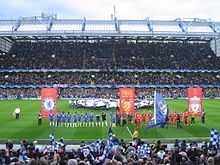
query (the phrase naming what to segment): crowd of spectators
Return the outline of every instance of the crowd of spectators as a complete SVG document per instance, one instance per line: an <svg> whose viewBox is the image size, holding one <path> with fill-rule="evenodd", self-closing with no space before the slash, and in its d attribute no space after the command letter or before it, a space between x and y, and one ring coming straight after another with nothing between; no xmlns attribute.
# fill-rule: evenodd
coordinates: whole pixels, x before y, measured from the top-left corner
<svg viewBox="0 0 220 165"><path fill-rule="evenodd" d="M27 41L23 42L15 42L8 54L1 54L0 59L0 69L31 69L80 69L80 72L51 72L47 71L35 72L0 72L0 86L1 84L0 95L1 98L8 98L39 97L40 88L23 88L22 85L43 86L60 86L60 97L97 97L118 98L118 90L115 85L147 85L167 85L171 88L158 88L157 90L165 96L175 98L182 97L186 97L186 88L174 88L174 85L185 85L190 86L213 85L213 88L206 88L204 93L205 97L220 97L218 85L220 78L219 72L204 72L200 71L196 72L156 72L152 71L148 72L130 71L133 69L192 69L196 70L201 69L208 69L215 70L220 69L220 58L215 56L208 43L172 42L141 42L133 43L133 42L109 40L105 42L77 42L53 41L31 42ZM137 95L140 97L148 97L153 96L154 88L137 88ZM108 85L112 88L70 88L71 85L83 85ZM85 71L82 69L98 69L101 71ZM119 69L132 69L129 71L117 70ZM5 87L11 87L6 89Z"/></svg>
<svg viewBox="0 0 220 165"><path fill-rule="evenodd" d="M89 97L106 98L118 98L118 90L113 85L170 85L170 88L136 88L136 93L138 98L153 98L155 90L167 98L172 98L187 97L187 88L175 88L171 85L219 85L220 79L220 73L216 72L140 72L137 71L127 72L118 71L117 69L190 69L198 70L203 69L215 70L220 69L220 58L215 56L208 43L166 42L157 42L131 43L118 41L98 42L20 42L14 43L9 53L0 55L0 69L100 69L100 72L59 72L0 72L0 86L17 85L17 88L0 88L0 99L21 98L40 98L40 88L23 88L19 85L67 85L66 88L58 88L59 98ZM134 165L140 165L144 164L151 165L157 164L184 165L220 165L220 152L206 143L199 145L195 142L188 144L184 141L176 141L173 148L169 148L159 142L150 145L150 151L144 155L140 152L140 148L145 145L149 145L142 141L137 139L129 144L113 136L118 145L107 154L105 149L108 143L106 140L102 140L98 150L92 151L88 148L89 144L82 142L80 147L67 152L64 147L54 151L45 148L41 150L32 143L26 141L22 141L21 148L15 150L12 143L8 142L5 149L0 150L0 164L22 164L22 161L32 165L39 164L56 164L81 165L92 164L119 165L123 164ZM220 97L220 88L215 87L204 88L204 97ZM68 85L83 85L81 84L96 85L112 85L112 88L69 88Z"/></svg>
<svg viewBox="0 0 220 165"><path fill-rule="evenodd" d="M37 148L34 143L29 143L24 140L21 143L21 147L17 150L13 148L13 144L10 142L7 143L6 148L1 150L0 155L0 163L3 165L15 165L13 164L20 165L26 164L33 165L41 164L39 165L45 165L49 164L54 165L120 165L180 165L220 165L220 155L218 149L212 146L205 142L200 145L196 142L192 142L189 144L184 140L182 141L176 140L174 144L170 147L166 144L161 143L158 139L155 143L149 144L138 139L134 140L129 143L125 143L123 139L119 139L113 135L111 142L112 146L109 148L109 140L98 140L93 143L86 143L82 142L79 148L68 151L65 150L65 145L54 150L50 150L49 148L45 147L42 149Z"/></svg>
<svg viewBox="0 0 220 165"><path fill-rule="evenodd" d="M113 98L118 98L118 94L119 90L115 88L58 88L59 96L61 98L73 98L75 97L80 98L87 97L106 98L108 99ZM136 88L136 94L138 98L153 98L155 90L162 94L164 97L169 98L182 98L187 97L187 88ZM40 96L40 88L0 88L0 98L6 99L15 98L39 98ZM203 89L204 93L204 97L211 98L220 97L220 88L205 88Z"/></svg>
<svg viewBox="0 0 220 165"><path fill-rule="evenodd" d="M204 73L200 72L196 73L190 73L184 72L180 73L168 72L163 73L157 72L33 72L29 72L23 73L19 72L17 73L14 72L10 73L0 73L0 84L3 85L51 85L55 84L78 85L83 84L94 85L98 84L105 85L172 85L220 85L220 72L214 73Z"/></svg>
<svg viewBox="0 0 220 165"><path fill-rule="evenodd" d="M8 54L0 56L0 69L46 69L71 69L75 68L80 69L147 69L220 69L220 58L216 56L211 49L209 43L198 43L176 42L154 42L134 43L130 43L112 40L107 42L65 42L61 41L53 42L49 41L45 42L18 42L13 44L12 48Z"/></svg>
<svg viewBox="0 0 220 165"><path fill-rule="evenodd" d="M141 43L137 44L131 43L127 44L120 44L116 45L117 53L116 59L118 68L135 69L141 68L150 69L218 69L219 67L220 59L215 56L208 43L183 43L179 42L175 43L163 43L154 42L150 43Z"/></svg>

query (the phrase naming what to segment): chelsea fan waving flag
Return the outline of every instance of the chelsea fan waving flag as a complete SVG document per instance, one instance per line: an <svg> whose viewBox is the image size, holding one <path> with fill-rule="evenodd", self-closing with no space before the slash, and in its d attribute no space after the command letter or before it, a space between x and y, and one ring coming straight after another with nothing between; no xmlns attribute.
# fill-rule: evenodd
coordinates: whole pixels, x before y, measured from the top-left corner
<svg viewBox="0 0 220 165"><path fill-rule="evenodd" d="M158 93L155 90L154 97L154 123L155 125L159 125L163 126L162 125L166 124L167 120L168 110L166 102L163 96Z"/></svg>

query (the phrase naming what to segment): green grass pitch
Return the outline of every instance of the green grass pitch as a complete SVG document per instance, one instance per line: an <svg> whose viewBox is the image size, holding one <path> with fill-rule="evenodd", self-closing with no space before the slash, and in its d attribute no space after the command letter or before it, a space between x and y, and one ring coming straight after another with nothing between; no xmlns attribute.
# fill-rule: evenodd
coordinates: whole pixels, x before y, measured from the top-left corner
<svg viewBox="0 0 220 165"><path fill-rule="evenodd" d="M56 138L64 137L64 139L68 139L75 142L84 140L89 141L100 138L106 138L107 136L108 128L96 127L64 128L66 127L54 128L50 128L48 119L43 119L43 123L41 127L37 125L37 116L40 109L41 103L39 100L0 100L0 140L3 141L7 139L18 140L25 139L29 139L48 140L48 134L52 132L54 133ZM209 137L209 128L216 128L220 131L220 100L210 99L208 100L204 100L204 107L206 111L206 124L201 124L200 118L196 119L196 125L192 126L184 126L180 129L175 128L175 126L171 126L168 128L154 128L145 130L144 124L139 130L141 138L151 140L149 139L163 138L161 139L190 138L196 138L200 139L204 137ZM184 111L187 107L187 100L168 100L168 103L170 111ZM84 112L90 109L74 109L70 107L67 100L59 100L57 104L58 111L71 111L69 112L78 111ZM113 132L115 133L117 137L126 139L130 141L131 137L126 127L119 127L113 128ZM16 120L14 116L12 115L14 110L18 105L21 109L22 116L20 120ZM130 132L134 131L134 125L129 125ZM95 113L101 113L101 110L91 110ZM140 111L148 111L153 109L143 109Z"/></svg>

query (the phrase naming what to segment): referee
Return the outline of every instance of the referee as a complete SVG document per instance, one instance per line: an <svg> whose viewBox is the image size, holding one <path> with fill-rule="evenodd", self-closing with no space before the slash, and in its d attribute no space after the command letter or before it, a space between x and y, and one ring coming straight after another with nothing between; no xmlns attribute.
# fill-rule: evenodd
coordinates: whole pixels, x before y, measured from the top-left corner
<svg viewBox="0 0 220 165"><path fill-rule="evenodd" d="M38 126L42 125L42 115L40 111L38 114Z"/></svg>
<svg viewBox="0 0 220 165"><path fill-rule="evenodd" d="M16 119L19 119L20 117L20 109L21 108L17 107L14 112L15 114Z"/></svg>

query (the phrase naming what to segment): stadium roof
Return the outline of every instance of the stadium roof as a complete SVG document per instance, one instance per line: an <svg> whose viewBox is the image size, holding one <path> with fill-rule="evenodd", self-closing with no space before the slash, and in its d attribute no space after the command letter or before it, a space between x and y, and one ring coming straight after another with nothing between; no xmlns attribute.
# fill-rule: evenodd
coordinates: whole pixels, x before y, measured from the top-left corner
<svg viewBox="0 0 220 165"><path fill-rule="evenodd" d="M173 20L150 20L149 18L142 20L119 20L115 18L111 20L87 20L86 18L80 19L58 19L48 16L50 17L23 17L16 20L0 20L0 36L9 38L13 40L26 39L33 40L37 40L44 39L49 37L53 37L58 40L61 39L70 39L74 37L100 37L98 38L107 37L121 37L151 39L178 39L182 40L187 39L209 40L213 38L220 38L220 22L213 22L209 20L205 20L196 18L188 19L180 19L180 18Z"/></svg>

